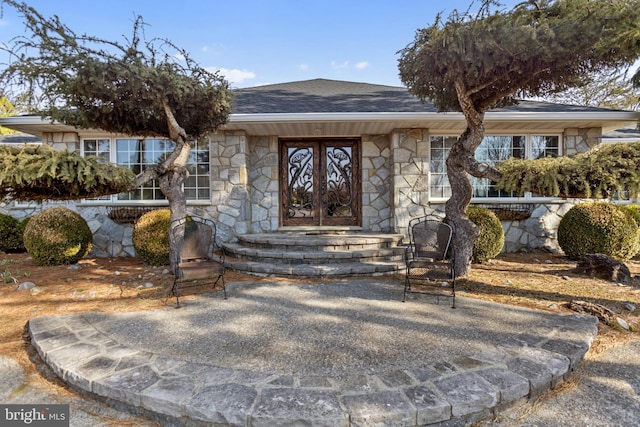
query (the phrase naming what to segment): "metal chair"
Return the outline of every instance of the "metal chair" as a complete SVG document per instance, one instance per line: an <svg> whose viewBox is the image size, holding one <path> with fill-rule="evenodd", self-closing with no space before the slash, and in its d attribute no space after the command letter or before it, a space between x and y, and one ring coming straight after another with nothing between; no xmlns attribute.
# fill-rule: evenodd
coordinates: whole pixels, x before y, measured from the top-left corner
<svg viewBox="0 0 640 427"><path fill-rule="evenodd" d="M224 253L216 242L216 224L212 221L196 217L188 217L171 222L169 237L172 248L178 248L172 256L177 257L172 264L174 268L174 282L172 288L172 293L176 298L176 304L179 309L180 289L198 286L198 281L216 279L213 285L214 289L218 282L222 280L222 288L225 300L227 297L224 276L225 271L224 262Z"/></svg>
<svg viewBox="0 0 640 427"><path fill-rule="evenodd" d="M408 227L410 242L405 251L406 272L403 302L406 301L407 293L418 293L449 297L452 299L452 308L455 308L455 274L453 262L453 249L451 245L453 234L452 226L444 222L438 217L430 215L425 217L415 218L410 221ZM413 288L414 284L420 288Z"/></svg>

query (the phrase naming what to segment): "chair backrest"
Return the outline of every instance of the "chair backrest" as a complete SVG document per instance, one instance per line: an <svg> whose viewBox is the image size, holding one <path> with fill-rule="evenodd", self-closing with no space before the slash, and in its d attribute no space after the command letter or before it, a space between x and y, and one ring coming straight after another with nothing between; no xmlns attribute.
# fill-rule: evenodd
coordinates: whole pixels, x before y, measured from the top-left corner
<svg viewBox="0 0 640 427"><path fill-rule="evenodd" d="M211 221L190 217L185 219L176 221L172 224L171 233L172 240L176 245L180 261L192 259L208 259L213 250L212 245L215 238L215 224Z"/></svg>
<svg viewBox="0 0 640 427"><path fill-rule="evenodd" d="M422 258L431 258L437 260L446 260L453 233L453 230L451 226L438 219L432 218L419 218L410 222L409 227L409 233L415 257Z"/></svg>

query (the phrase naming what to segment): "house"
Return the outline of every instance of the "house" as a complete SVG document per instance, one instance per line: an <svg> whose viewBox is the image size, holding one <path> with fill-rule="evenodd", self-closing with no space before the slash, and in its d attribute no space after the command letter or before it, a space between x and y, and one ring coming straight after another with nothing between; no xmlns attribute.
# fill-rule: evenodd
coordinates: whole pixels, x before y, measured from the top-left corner
<svg viewBox="0 0 640 427"><path fill-rule="evenodd" d="M445 166L448 151L466 125L462 114L454 112L439 113L430 103L421 103L404 88L320 79L235 89L235 106L228 123L195 145L190 162L190 177L185 186L189 210L214 219L219 225L219 238L230 243L240 236L289 231L325 232L338 230L365 233L405 233L410 218L442 210L450 193ZM640 118L637 112L524 101L516 105L489 111L485 116L486 138L475 154L480 161L495 162L514 156L529 158L566 155L587 150L600 143L607 132L635 124ZM45 144L77 150L83 155L94 155L130 167L137 172L172 148L172 142L160 139L112 135L93 130L81 130L32 116L0 118L0 125L39 137ZM492 208L500 214L506 233L506 251L536 248L558 251L555 233L560 217L577 201L528 195L520 198L499 192L486 180L474 179L474 203ZM94 233L94 253L107 256L133 255L130 220L137 213L166 204L157 185L151 183L133 192L70 203L88 222ZM27 216L48 205L9 203L0 206L0 210L17 217Z"/></svg>

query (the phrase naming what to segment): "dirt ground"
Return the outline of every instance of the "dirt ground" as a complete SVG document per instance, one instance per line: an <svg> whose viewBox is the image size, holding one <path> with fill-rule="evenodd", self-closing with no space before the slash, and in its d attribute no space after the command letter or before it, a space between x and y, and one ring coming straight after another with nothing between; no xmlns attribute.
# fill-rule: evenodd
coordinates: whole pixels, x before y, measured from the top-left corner
<svg viewBox="0 0 640 427"><path fill-rule="evenodd" d="M71 393L58 381L37 376L34 364L30 361L25 326L29 319L37 316L74 313L90 311L107 312L145 311L176 302L167 294L173 280L166 267L146 266L140 258L86 258L72 266L41 267L36 265L27 254L0 254L0 354L16 359L23 367L28 375L57 388L58 393ZM602 305L613 310L633 328L631 332L601 324L598 338L590 353L596 354L616 344L640 338L640 276L633 284L623 285L577 275L572 272L575 263L560 255L539 253L535 254L505 254L485 265L474 265L469 278L457 281L460 295L557 312L569 312L568 303L573 300L584 300ZM226 275L227 283L242 280L270 280L231 272ZM634 276L640 275L640 260L631 260L626 263ZM18 291L18 285L31 281L36 287ZM638 307L632 312L624 305L629 302ZM398 287L402 287L402 278L397 277ZM191 295L184 298L195 298Z"/></svg>

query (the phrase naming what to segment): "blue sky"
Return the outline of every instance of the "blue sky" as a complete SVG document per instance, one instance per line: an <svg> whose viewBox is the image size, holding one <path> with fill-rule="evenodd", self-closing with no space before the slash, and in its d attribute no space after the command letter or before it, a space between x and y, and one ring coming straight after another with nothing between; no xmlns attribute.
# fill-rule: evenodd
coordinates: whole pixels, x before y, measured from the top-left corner
<svg viewBox="0 0 640 427"><path fill-rule="evenodd" d="M187 51L201 66L221 71L235 88L321 78L400 86L397 67L398 52L412 42L416 30L432 24L439 11L446 17L454 8L464 12L473 0L450 0L445 2L429 0L332 0L314 1L292 0L184 0L171 2L159 0L120 0L98 1L64 0L28 0L29 4L45 16L58 15L64 23L80 35L84 33L109 40L121 40L130 34L135 16L142 15L147 25L146 38L165 37ZM22 18L5 4L0 22L0 41L5 43L15 36L23 34ZM511 8L523 0L501 0L505 8ZM471 9L475 11L480 3L476 0Z"/></svg>

